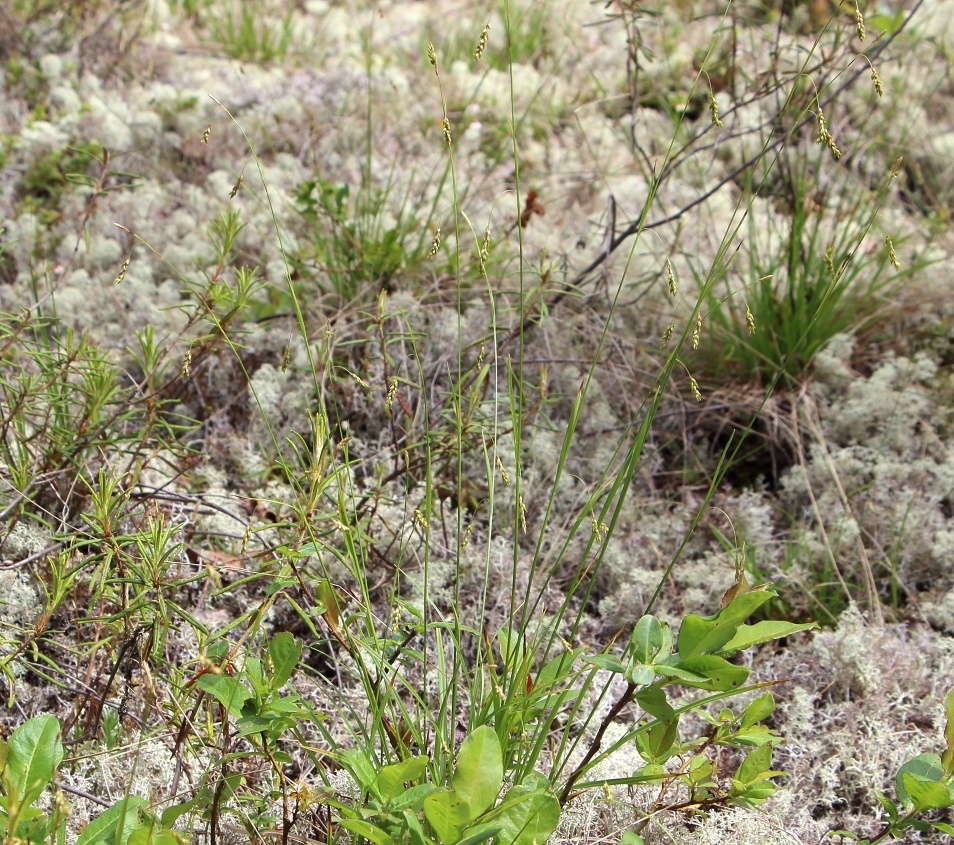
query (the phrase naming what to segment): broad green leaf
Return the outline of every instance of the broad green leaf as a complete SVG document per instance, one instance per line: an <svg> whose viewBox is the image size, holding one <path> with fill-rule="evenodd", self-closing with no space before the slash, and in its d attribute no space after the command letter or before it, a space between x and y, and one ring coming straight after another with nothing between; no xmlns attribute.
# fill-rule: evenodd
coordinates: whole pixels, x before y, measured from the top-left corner
<svg viewBox="0 0 954 845"><path fill-rule="evenodd" d="M764 744L749 753L740 766L736 775L736 780L745 786L762 779L761 775L770 770L773 753L773 748L771 744Z"/></svg>
<svg viewBox="0 0 954 845"><path fill-rule="evenodd" d="M706 617L690 614L681 623L678 638L678 652L681 659L700 654L713 654L721 650L734 636L738 627L762 605L778 594L773 591L756 589L736 597L716 614Z"/></svg>
<svg viewBox="0 0 954 845"><path fill-rule="evenodd" d="M906 789L905 775L913 775L923 781L931 781L940 782L944 777L944 771L939 755L927 753L916 756L901 766L896 777L895 784L898 797L902 804L909 805L914 803Z"/></svg>
<svg viewBox="0 0 954 845"><path fill-rule="evenodd" d="M502 662L509 670L522 663L526 657L526 644L523 636L511 628L499 628L495 636L498 641L499 650Z"/></svg>
<svg viewBox="0 0 954 845"><path fill-rule="evenodd" d="M388 802L407 791L406 782L417 780L422 777L426 770L428 758L421 756L406 759L397 763L385 766L380 771L377 776L378 791L382 799Z"/></svg>
<svg viewBox="0 0 954 845"><path fill-rule="evenodd" d="M605 654L596 654L598 655L588 656L583 658L584 662L614 673L622 674L625 668L623 663L617 656Z"/></svg>
<svg viewBox="0 0 954 845"><path fill-rule="evenodd" d="M918 812L931 809L942 809L952 805L954 799L949 788L944 784L933 780L923 779L909 772L904 772L901 777L906 799L906 803L910 804L913 811Z"/></svg>
<svg viewBox="0 0 954 845"><path fill-rule="evenodd" d="M162 813L160 819L161 826L165 828L172 828L178 819L183 815L193 810L199 800L198 796L187 802L174 805L166 808Z"/></svg>
<svg viewBox="0 0 954 845"><path fill-rule="evenodd" d="M494 730L488 726L480 726L464 739L460 749L451 785L454 791L469 807L470 815L467 821L473 821L495 803L501 789L503 778L503 759L501 745Z"/></svg>
<svg viewBox="0 0 954 845"><path fill-rule="evenodd" d="M496 845L531 845L545 843L555 829L559 821L561 811L559 801L548 789L546 780L539 776L530 775L521 785L513 787L505 796L499 813L495 815L494 821L501 826Z"/></svg>
<svg viewBox="0 0 954 845"><path fill-rule="evenodd" d="M946 714L945 738L947 746L941 757L941 762L946 777L949 778L954 774L954 688L952 688L945 697L944 703Z"/></svg>
<svg viewBox="0 0 954 845"><path fill-rule="evenodd" d="M497 835L503 828L498 824L486 823L467 828L463 833L463 837L457 845L477 845L490 839Z"/></svg>
<svg viewBox="0 0 954 845"><path fill-rule="evenodd" d="M402 814L406 827L410 836L411 845L432 845L433 841L426 835L422 824L416 813L409 809L405 809Z"/></svg>
<svg viewBox="0 0 954 845"><path fill-rule="evenodd" d="M622 836L620 840L620 845L644 845L644 841L642 837L631 831L627 831Z"/></svg>
<svg viewBox="0 0 954 845"><path fill-rule="evenodd" d="M663 686L655 685L639 691L635 694L636 700L643 710L659 720L666 722L674 722L678 719L674 710L668 702Z"/></svg>
<svg viewBox="0 0 954 845"><path fill-rule="evenodd" d="M269 681L272 689L277 690L286 684L300 661L302 650L302 646L290 632L283 632L274 636L269 643L268 650L268 658L271 669Z"/></svg>
<svg viewBox="0 0 954 845"><path fill-rule="evenodd" d="M52 779L64 756L64 750L60 735L60 724L52 714L32 718L14 730L8 741L6 767L4 780L11 792L11 803L29 806L40 796Z"/></svg>
<svg viewBox="0 0 954 845"><path fill-rule="evenodd" d="M425 817L441 841L445 845L455 845L461 840L461 828L472 820L467 802L459 796L450 791L441 791L431 795L424 800L424 811Z"/></svg>
<svg viewBox="0 0 954 845"><path fill-rule="evenodd" d="M932 828L949 836L954 838L954 826L943 822L934 822L930 824Z"/></svg>
<svg viewBox="0 0 954 845"><path fill-rule="evenodd" d="M181 845L178 837L172 831L152 826L140 828L132 832L127 840L126 845Z"/></svg>
<svg viewBox="0 0 954 845"><path fill-rule="evenodd" d="M672 756L671 750L678 737L678 722L674 720L670 722L657 722L647 729L636 735L636 748L641 757L648 763L662 764Z"/></svg>
<svg viewBox="0 0 954 845"><path fill-rule="evenodd" d="M367 821L356 819L341 819L337 822L342 827L360 836L377 845L393 845L393 838L384 830Z"/></svg>
<svg viewBox="0 0 954 845"><path fill-rule="evenodd" d="M819 626L815 623L791 623L783 621L766 620L750 625L740 625L731 639L718 652L722 654L729 654L746 649L752 646L778 639L802 631L813 629Z"/></svg>
<svg viewBox="0 0 954 845"><path fill-rule="evenodd" d="M564 653L546 663L540 670L536 678L535 689L540 689L546 691L556 686L572 675L577 661L583 653L585 649L579 648Z"/></svg>
<svg viewBox="0 0 954 845"><path fill-rule="evenodd" d="M366 791L371 792L380 798L376 791L377 787L377 773L372 763L366 754L359 748L347 749L338 756L342 764L352 775L360 786Z"/></svg>
<svg viewBox="0 0 954 845"><path fill-rule="evenodd" d="M236 717L241 716L243 706L252 696L248 689L233 677L213 674L201 675L196 684L200 689L216 698L226 709L230 713Z"/></svg>
<svg viewBox="0 0 954 845"><path fill-rule="evenodd" d="M645 615L637 622L630 640L628 651L634 661L641 664L651 664L667 642L671 645L671 635L667 638L664 633L664 626L657 618L651 615Z"/></svg>
<svg viewBox="0 0 954 845"><path fill-rule="evenodd" d="M751 671L744 667L734 665L718 655L698 654L688 658L680 659L676 665L671 667L657 667L660 674L674 674L682 685L713 691L727 691L741 687L747 679ZM682 670L677 676L675 670Z"/></svg>
<svg viewBox="0 0 954 845"><path fill-rule="evenodd" d="M116 803L90 822L76 840L75 845L95 845L100 842L109 845L122 845L127 842L129 836L140 824L142 815L148 811L148 802L140 796L129 796Z"/></svg>
<svg viewBox="0 0 954 845"><path fill-rule="evenodd" d="M752 701L746 708L743 714L741 725L741 730L744 730L757 724L772 714L775 708L775 703L773 695L768 691Z"/></svg>
<svg viewBox="0 0 954 845"><path fill-rule="evenodd" d="M423 803L426 798L432 794L442 790L432 783L424 783L410 788L402 792L390 802L389 809L393 812L401 812L407 810L418 812L423 809Z"/></svg>

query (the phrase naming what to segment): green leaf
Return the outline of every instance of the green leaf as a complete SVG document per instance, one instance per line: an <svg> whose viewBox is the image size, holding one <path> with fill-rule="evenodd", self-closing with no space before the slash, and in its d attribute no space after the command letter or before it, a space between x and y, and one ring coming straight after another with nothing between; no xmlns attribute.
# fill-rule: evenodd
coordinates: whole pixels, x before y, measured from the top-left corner
<svg viewBox="0 0 954 845"><path fill-rule="evenodd" d="M916 756L901 766L897 774L895 782L898 799L902 804L909 805L914 803L906 790L905 775L914 775L918 780L940 782L944 777L944 771L939 755L927 753Z"/></svg>
<svg viewBox="0 0 954 845"><path fill-rule="evenodd" d="M359 748L347 749L339 755L340 762L351 774L362 789L368 792L372 792L377 798L381 797L377 792L377 773L372 763L366 754Z"/></svg>
<svg viewBox="0 0 954 845"><path fill-rule="evenodd" d="M197 685L200 689L216 698L226 709L230 713L236 717L241 716L243 706L252 696L248 689L234 678L225 675L205 674L198 679Z"/></svg>
<svg viewBox="0 0 954 845"><path fill-rule="evenodd" d="M445 845L456 845L461 838L461 828L472 820L467 802L455 793L448 790L432 794L424 800L424 811L425 817L441 841Z"/></svg>
<svg viewBox="0 0 954 845"><path fill-rule="evenodd" d="M126 845L180 845L180 839L171 831L151 826L137 829L131 833L127 841Z"/></svg>
<svg viewBox="0 0 954 845"><path fill-rule="evenodd" d="M564 653L549 661L540 669L535 682L535 689L549 690L558 685L573 673L576 662L583 653L585 649L579 648Z"/></svg>
<svg viewBox="0 0 954 845"><path fill-rule="evenodd" d="M693 614L688 615L681 624L678 637L678 653L681 658L686 658L701 654L713 654L723 649L728 642L734 637L739 626L761 606L777 595L774 591L756 589L737 596L716 614L708 617L703 617Z"/></svg>
<svg viewBox="0 0 954 845"><path fill-rule="evenodd" d="M4 781L10 792L11 810L13 805L29 806L40 796L52 779L64 756L64 750L60 735L59 721L51 714L32 718L14 730L8 741Z"/></svg>
<svg viewBox="0 0 954 845"><path fill-rule="evenodd" d="M432 783L423 783L419 785L409 788L401 793L390 802L389 809L393 812L401 812L407 809L416 812L422 811L424 801L428 796L442 790Z"/></svg>
<svg viewBox="0 0 954 845"><path fill-rule="evenodd" d="M954 799L949 788L944 784L933 780L923 779L909 772L905 772L901 776L907 803L911 805L912 811L919 812L930 809L942 809L952 805Z"/></svg>
<svg viewBox="0 0 954 845"><path fill-rule="evenodd" d="M514 787L508 791L504 798L499 812L494 819L501 827L497 840L497 845L531 845L545 843L555 829L559 821L561 811L559 802L549 789L547 781L539 775L530 775L522 784Z"/></svg>
<svg viewBox="0 0 954 845"><path fill-rule="evenodd" d="M140 825L141 817L148 809L148 802L140 796L128 796L109 808L89 823L77 839L75 845L95 845L102 842L108 845L125 845L132 831Z"/></svg>
<svg viewBox="0 0 954 845"><path fill-rule="evenodd" d="M757 724L772 714L775 708L775 703L773 695L769 692L767 692L752 701L746 708L743 714L741 725L741 731L750 728Z"/></svg>
<svg viewBox="0 0 954 845"><path fill-rule="evenodd" d="M302 650L302 646L291 633L283 632L274 636L269 643L268 650L268 660L271 668L270 683L273 689L277 690L286 684L300 661Z"/></svg>
<svg viewBox="0 0 954 845"><path fill-rule="evenodd" d="M598 666L596 667L615 673L622 674L625 669L624 665L620 659L615 655L601 654L589 656L583 658L584 662L588 664Z"/></svg>
<svg viewBox="0 0 954 845"><path fill-rule="evenodd" d="M657 618L651 615L645 615L637 622L630 640L628 651L634 661L643 664L652 664L655 658L667 643L671 646L672 638L668 630L668 626L664 626Z"/></svg>
<svg viewBox="0 0 954 845"><path fill-rule="evenodd" d="M750 625L740 625L733 636L721 649L719 653L728 654L743 650L755 645L781 638L802 631L813 629L819 626L815 623L791 623L783 621L766 620Z"/></svg>
<svg viewBox="0 0 954 845"><path fill-rule="evenodd" d="M741 687L749 676L750 670L745 667L737 666L716 655L704 654L697 654L688 658L680 659L676 665L671 667L661 666L657 667L658 673L676 676L682 685L713 691L727 691Z"/></svg>
<svg viewBox="0 0 954 845"><path fill-rule="evenodd" d="M678 722L674 720L670 722L658 722L636 735L636 748L640 755L646 762L659 764L663 763L672 756L671 750L678 736Z"/></svg>
<svg viewBox="0 0 954 845"><path fill-rule="evenodd" d="M377 776L378 793L384 801L388 802L407 791L406 782L415 781L423 776L427 767L428 757L419 756L406 759L397 763L385 766L380 771Z"/></svg>
<svg viewBox="0 0 954 845"><path fill-rule="evenodd" d="M740 766L736 775L736 780L742 784L747 785L762 779L760 776L769 771L773 753L773 748L771 744L764 744L749 753Z"/></svg>
<svg viewBox="0 0 954 845"><path fill-rule="evenodd" d="M944 703L946 714L945 741L947 746L941 757L941 763L946 777L951 778L954 774L954 688L952 688L945 697Z"/></svg>
<svg viewBox="0 0 954 845"><path fill-rule="evenodd" d="M353 833L377 845L394 845L394 841L390 835L384 830L369 822L357 819L339 819L338 824Z"/></svg>
<svg viewBox="0 0 954 845"><path fill-rule="evenodd" d="M165 828L172 828L178 819L183 815L193 810L199 801L198 796L189 801L168 807L162 812L160 819L161 826Z"/></svg>
<svg viewBox="0 0 954 845"><path fill-rule="evenodd" d="M663 722L674 722L678 719L674 710L668 702L663 686L655 685L638 691L635 695L635 699L644 711Z"/></svg>
<svg viewBox="0 0 954 845"><path fill-rule="evenodd" d="M457 845L477 845L490 839L497 835L502 829L501 825L490 823L486 823L469 828L463 832L463 837Z"/></svg>
<svg viewBox="0 0 954 845"><path fill-rule="evenodd" d="M495 731L488 726L480 726L464 739L459 752L456 766L451 785L454 791L469 807L470 815L467 821L473 821L495 803L501 789L503 778L503 759L501 746Z"/></svg>

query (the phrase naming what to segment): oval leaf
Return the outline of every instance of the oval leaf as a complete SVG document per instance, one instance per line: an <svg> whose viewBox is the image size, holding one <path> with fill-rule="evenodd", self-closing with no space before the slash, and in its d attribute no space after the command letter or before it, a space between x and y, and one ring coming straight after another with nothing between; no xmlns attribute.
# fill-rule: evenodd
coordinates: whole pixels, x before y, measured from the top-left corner
<svg viewBox="0 0 954 845"><path fill-rule="evenodd" d="M472 732L462 743L451 785L455 793L466 802L470 810L470 816L466 821L473 821L495 803L501 789L503 778L503 761L501 745L494 730L487 726L481 726Z"/></svg>
<svg viewBox="0 0 954 845"><path fill-rule="evenodd" d="M6 766L11 803L29 806L37 799L49 783L64 757L64 750L60 735L60 724L52 714L33 718L17 728L10 737L8 744Z"/></svg>

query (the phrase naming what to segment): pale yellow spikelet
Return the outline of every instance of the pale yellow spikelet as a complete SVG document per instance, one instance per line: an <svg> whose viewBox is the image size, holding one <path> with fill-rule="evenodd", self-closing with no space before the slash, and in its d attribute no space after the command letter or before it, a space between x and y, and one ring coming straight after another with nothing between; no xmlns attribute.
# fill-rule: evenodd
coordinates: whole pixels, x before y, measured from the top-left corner
<svg viewBox="0 0 954 845"><path fill-rule="evenodd" d="M488 223L480 245L478 257L480 271L482 275L486 275L486 263L489 257L489 253L491 240L491 229Z"/></svg>
<svg viewBox="0 0 954 845"><path fill-rule="evenodd" d="M441 228L438 227L432 240L431 246L427 254L426 259L432 259L437 255L441 244Z"/></svg>
<svg viewBox="0 0 954 845"><path fill-rule="evenodd" d="M426 530L427 524L425 517L423 513L419 508L414 508L414 518L415 522L421 530Z"/></svg>
<svg viewBox="0 0 954 845"><path fill-rule="evenodd" d="M464 535L461 542L461 548L465 548L469 545L470 539L473 529L473 523L469 523L466 528Z"/></svg>
<svg viewBox="0 0 954 845"><path fill-rule="evenodd" d="M825 256L825 262L829 275L833 281L837 281L836 273L833 262L834 250L834 246L830 245L826 251Z"/></svg>
<svg viewBox="0 0 954 845"><path fill-rule="evenodd" d="M429 41L426 44L427 58L430 64L434 69L437 74L438 71L438 65L436 51L434 44Z"/></svg>
<svg viewBox="0 0 954 845"><path fill-rule="evenodd" d="M885 243L888 250L890 260L892 264L897 271L901 271L902 267L896 253L891 236L886 236Z"/></svg>
<svg viewBox="0 0 954 845"><path fill-rule="evenodd" d="M239 176L236 182L231 190L229 194L229 199L234 199L241 187L243 183L244 179L244 173L239 175Z"/></svg>
<svg viewBox="0 0 954 845"><path fill-rule="evenodd" d="M900 173L903 164L904 158L899 156L895 163L891 173L891 178L896 178Z"/></svg>
<svg viewBox="0 0 954 845"><path fill-rule="evenodd" d="M442 137L446 145L450 147L452 142L451 127L449 119L444 117L441 123L441 127Z"/></svg>
<svg viewBox="0 0 954 845"><path fill-rule="evenodd" d="M724 123L720 120L718 106L714 94L710 88L708 99L708 105L711 121L712 124L718 127L724 127Z"/></svg>
<svg viewBox="0 0 954 845"><path fill-rule="evenodd" d="M693 376L689 375L690 384L690 388L694 398L698 402L702 402L702 397L697 380Z"/></svg>
<svg viewBox="0 0 954 845"><path fill-rule="evenodd" d="M660 344L660 348L665 348L670 342L674 333L675 321L671 321L661 337Z"/></svg>
<svg viewBox="0 0 954 845"><path fill-rule="evenodd" d="M877 94L880 99L884 96L884 86L876 69L872 67L871 72L871 76Z"/></svg>
<svg viewBox="0 0 954 845"><path fill-rule="evenodd" d="M497 468L505 485L511 485L511 478L506 469L498 453L495 457Z"/></svg>
<svg viewBox="0 0 954 845"><path fill-rule="evenodd" d="M281 365L281 372L285 373L287 370L291 360L291 352L290 348L286 345L283 350Z"/></svg>
<svg viewBox="0 0 954 845"><path fill-rule="evenodd" d="M816 117L818 130L817 143L822 144L827 146L836 162L840 158L842 154L828 128L827 123L822 109L819 103Z"/></svg>
<svg viewBox="0 0 954 845"><path fill-rule="evenodd" d="M184 380L188 380L191 376L192 350L190 345L185 354L181 370L181 375Z"/></svg>
<svg viewBox="0 0 954 845"><path fill-rule="evenodd" d="M488 22L484 27L480 36L477 46L474 51L473 58L475 62L480 62L488 42L490 29L490 23Z"/></svg>
<svg viewBox="0 0 954 845"><path fill-rule="evenodd" d="M527 507L526 502L521 495L519 503L519 514L521 529L525 535L527 532L527 520L526 522Z"/></svg>
<svg viewBox="0 0 954 845"><path fill-rule="evenodd" d="M201 135L200 142L201 145L206 145L208 144L212 129L212 125L209 123Z"/></svg>
<svg viewBox="0 0 954 845"><path fill-rule="evenodd" d="M856 26L856 30L859 40L863 43L866 39L866 31L864 17L862 12L856 0L855 10L854 14Z"/></svg>
<svg viewBox="0 0 954 845"><path fill-rule="evenodd" d="M702 316L700 312L697 316L696 323L693 329L691 339L692 350L697 349L700 343L702 327Z"/></svg>
<svg viewBox="0 0 954 845"><path fill-rule="evenodd" d="M666 259L666 267L669 292L674 299L678 296L678 290L672 266L668 256Z"/></svg>
<svg viewBox="0 0 954 845"><path fill-rule="evenodd" d="M129 266L131 261L131 253L127 255L121 267L120 272L114 280L113 284L118 285L124 281Z"/></svg>
<svg viewBox="0 0 954 845"><path fill-rule="evenodd" d="M754 316L749 307L748 302L745 305L745 318L747 327L750 334L754 334L756 330L756 324Z"/></svg>
<svg viewBox="0 0 954 845"><path fill-rule="evenodd" d="M388 386L385 403L385 412L389 419L392 415L392 409L397 390L398 380L396 377L392 378Z"/></svg>
<svg viewBox="0 0 954 845"><path fill-rule="evenodd" d="M597 544L602 545L604 541L606 533L609 531L609 527L605 523L601 522L595 513L590 514L591 529L597 543Z"/></svg>
<svg viewBox="0 0 954 845"><path fill-rule="evenodd" d="M482 340L479 347L478 351L478 355L474 366L475 370L480 371L484 363L486 356L486 343Z"/></svg>

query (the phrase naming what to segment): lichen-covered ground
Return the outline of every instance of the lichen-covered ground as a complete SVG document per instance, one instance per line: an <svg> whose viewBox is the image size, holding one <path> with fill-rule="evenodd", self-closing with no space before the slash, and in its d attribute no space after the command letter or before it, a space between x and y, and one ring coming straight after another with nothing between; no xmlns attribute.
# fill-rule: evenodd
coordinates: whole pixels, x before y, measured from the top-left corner
<svg viewBox="0 0 954 845"><path fill-rule="evenodd" d="M642 831L648 842L816 843L837 827L869 836L878 829L877 792L891 791L898 766L918 753L943 750L943 696L954 684L954 459L951 448L951 351L954 338L950 212L954 204L954 1L863 3L869 38L858 43L852 7L832 11L827 3L721 4L712 0L635 4L514 0L508 29L500 3L191 0L13 4L0 11L0 226L0 310L11 325L27 308L87 336L132 384L143 376L136 338L149 327L176 350L170 417L198 422L174 449L112 462L109 443L91 450L91 466L138 466L137 488L175 527L184 582L178 601L208 630L220 629L261 600L261 586L221 590L264 564L298 495L274 458L291 443L308 452L319 395L339 443L347 437L349 476L382 608L393 598L457 609L461 619L493 632L507 618L512 577L549 570L533 624L555 611L599 534L602 563L582 606L579 643L598 650L640 616L664 576L657 613L668 621L717 610L741 557L752 582L773 581L780 594L772 613L824 627L751 654L754 680L776 680L779 792L760 810L718 810L706 819L662 815ZM10 729L40 711L90 725L90 690L127 705L119 686L103 687L124 640L89 631L106 617L84 603L96 590L81 579L41 640L18 650L44 608L45 558L83 518L73 491L36 494L56 473L34 466L36 512L2 491L2 623ZM743 314L748 289L768 264L780 285L797 264L823 272L822 251L841 237L852 248L849 281L865 294L849 302L846 322L793 379L772 385L764 370L737 364L715 312ZM148 729L131 776L128 758L87 742L63 783L109 801L129 789L160 803L187 778L169 759L175 736L155 729L156 714L134 713L135 691L122 730ZM666 357L658 341L672 320L687 342L611 532L574 526L584 505L615 471ZM227 266L258 268L253 302L227 326L233 345L204 346L194 304L220 273L213 224L234 211L241 226ZM647 796L625 792L571 807L556 838L616 842ZM471 396L493 444L451 457L448 391L455 372L479 369L491 362ZM809 118L800 130L784 100L800 69L833 98L825 113L842 158L833 160ZM819 225L790 255L786 175L801 172L812 186L807 219ZM528 413L519 451L508 423L508 367L519 373ZM722 261L694 351L688 319L709 270ZM194 634L182 624L170 631L165 657L185 667L196 658ZM552 480L581 383L588 389L563 477ZM430 525L414 513L424 494L419 460L431 461ZM275 606L267 625L307 636L289 611ZM609 244L637 220L655 191L640 239ZM733 456L710 501L705 497L725 449ZM604 776L626 776L641 764L633 751ZM481 63L471 56L486 22L490 33ZM884 238L892 238L901 272L888 262ZM94 810L74 793L76 820ZM425 43L434 43L440 75L429 66ZM674 300L667 289L667 259L679 288ZM449 154L441 133L445 114L454 140ZM491 244L480 273L480 245L489 228ZM729 438L752 425L741 451ZM711 122L710 90L724 126ZM6 391L3 424L15 416ZM50 660L65 672L51 682Z"/></svg>

